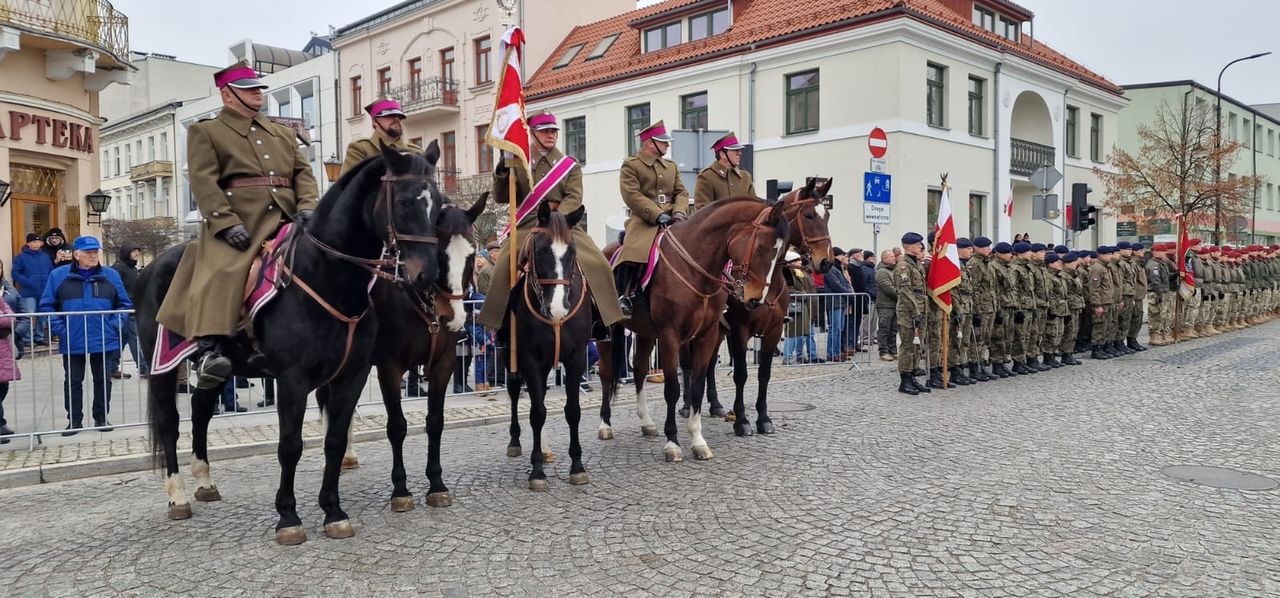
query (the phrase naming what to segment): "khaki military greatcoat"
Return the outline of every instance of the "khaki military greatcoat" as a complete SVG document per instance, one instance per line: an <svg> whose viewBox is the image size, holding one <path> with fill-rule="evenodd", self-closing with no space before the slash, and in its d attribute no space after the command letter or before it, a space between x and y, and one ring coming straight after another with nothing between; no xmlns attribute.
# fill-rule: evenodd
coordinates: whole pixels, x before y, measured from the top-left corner
<svg viewBox="0 0 1280 598"><path fill-rule="evenodd" d="M726 168L718 161L700 171L695 184L695 211L702 208L711 203L725 198L746 196L755 197L754 185L752 175L748 172L740 168Z"/></svg>
<svg viewBox="0 0 1280 598"><path fill-rule="evenodd" d="M618 263L628 262L647 263L649 252L658 232L657 220L660 214L687 214L689 207L688 193L680 178L676 164L669 160L641 151L623 162L620 175L620 189L622 198L630 213L625 225L625 236L622 253Z"/></svg>

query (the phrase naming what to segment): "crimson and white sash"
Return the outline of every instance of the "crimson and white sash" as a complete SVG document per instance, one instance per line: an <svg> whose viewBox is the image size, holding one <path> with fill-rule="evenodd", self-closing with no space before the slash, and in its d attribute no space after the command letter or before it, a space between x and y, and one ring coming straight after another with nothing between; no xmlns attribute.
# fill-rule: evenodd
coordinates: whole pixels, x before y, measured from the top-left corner
<svg viewBox="0 0 1280 598"><path fill-rule="evenodd" d="M564 156L554 164L549 173L537 183L519 207L515 223L508 223L499 237L499 242L504 242L510 234L512 225L517 224L536 209L548 193L561 183L577 164L576 160L570 156ZM515 172L508 175L515 176Z"/></svg>

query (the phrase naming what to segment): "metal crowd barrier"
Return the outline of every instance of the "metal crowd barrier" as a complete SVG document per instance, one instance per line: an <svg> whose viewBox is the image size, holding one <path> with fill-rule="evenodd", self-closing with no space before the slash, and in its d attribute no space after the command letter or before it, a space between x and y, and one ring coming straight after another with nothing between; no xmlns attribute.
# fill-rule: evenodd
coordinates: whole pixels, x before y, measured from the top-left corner
<svg viewBox="0 0 1280 598"><path fill-rule="evenodd" d="M85 319L85 335L93 325L102 334L127 332L129 310L46 314L2 314L0 318L14 320L14 333L0 342L11 342L15 350L8 359L21 370L21 379L9 383L2 414L15 434L4 438L14 441L0 448L32 448L46 437L58 438L70 421L63 401L67 385L66 367L51 329L49 315ZM792 318L778 347L764 348L757 336L748 348L748 362L754 368L765 350L774 350L774 367L790 367L821 364L852 367L869 364L876 326L874 305L867 294L794 294L789 311ZM110 384L107 419L113 430L147 425L147 386L137 359L129 344L122 343L122 350L88 357L83 385L83 429L77 433L110 433L94 425L92 410L95 372ZM482 301L466 301L468 336L454 349L458 364L446 394L452 396L501 394L505 401L506 367L495 351L493 333L474 322ZM258 416L274 414L274 382L268 379L237 379L229 384L219 409L221 416ZM361 393L358 408L381 408L382 401L374 370ZM402 383L402 402L425 401L425 392L414 390L418 378L410 373ZM731 385L728 349L722 345L717 364L721 385ZM185 421L191 417L190 401L184 397L186 376L179 376L178 410ZM595 362L583 383L598 393ZM556 387L565 385L563 369L552 372L549 382ZM46 345L35 344L31 331L39 329L50 342ZM857 334L855 344L851 333L860 325L870 332ZM650 363L650 372L660 371L655 354ZM119 363L120 378L112 378L110 368ZM801 322L807 317L808 333ZM23 357L15 360L20 346Z"/></svg>

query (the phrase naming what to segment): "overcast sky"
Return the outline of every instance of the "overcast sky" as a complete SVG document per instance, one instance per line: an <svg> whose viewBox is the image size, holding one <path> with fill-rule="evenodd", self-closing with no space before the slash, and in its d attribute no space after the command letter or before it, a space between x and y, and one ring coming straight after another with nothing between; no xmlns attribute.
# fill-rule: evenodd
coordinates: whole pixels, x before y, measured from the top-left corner
<svg viewBox="0 0 1280 598"><path fill-rule="evenodd" d="M1277 51L1275 55L1233 66L1223 80L1223 92L1247 103L1280 102L1280 35L1275 34L1280 20L1280 0L1100 0L1019 0L1020 4L1036 13L1035 34L1068 56L1120 84L1195 79L1212 89L1221 67L1232 59L1263 51ZM220 65L227 63L227 45L245 38L272 45L301 50L312 32L327 33L330 25L342 26L397 2L393 0L273 0L222 0L201 2L197 12L189 2L158 2L154 0L113 0L113 4L130 18L130 41L132 49L175 55L181 60ZM642 6L655 0L641 0Z"/></svg>

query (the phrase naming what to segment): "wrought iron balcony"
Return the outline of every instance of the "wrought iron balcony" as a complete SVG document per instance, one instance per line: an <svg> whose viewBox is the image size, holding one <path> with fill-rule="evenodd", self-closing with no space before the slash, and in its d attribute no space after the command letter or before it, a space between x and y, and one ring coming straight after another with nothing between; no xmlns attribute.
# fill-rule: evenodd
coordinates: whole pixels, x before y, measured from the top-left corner
<svg viewBox="0 0 1280 598"><path fill-rule="evenodd" d="M389 89L387 95L399 101L406 114L435 112L439 110L454 113L458 111L459 81L451 79L443 79L439 77L428 77L404 85Z"/></svg>
<svg viewBox="0 0 1280 598"><path fill-rule="evenodd" d="M174 174L174 166L172 161L154 160L130 168L130 181L135 183L162 177L172 177Z"/></svg>
<svg viewBox="0 0 1280 598"><path fill-rule="evenodd" d="M0 24L46 36L88 46L106 55L99 57L99 65L119 67L127 65L129 58L128 17L116 10L108 0L2 0L0 4Z"/></svg>
<svg viewBox="0 0 1280 598"><path fill-rule="evenodd" d="M1015 175L1028 176L1044 165L1053 165L1056 161L1056 151L1053 147L1011 137L1011 148L1010 173Z"/></svg>

